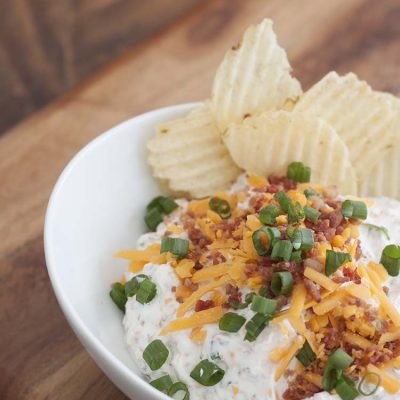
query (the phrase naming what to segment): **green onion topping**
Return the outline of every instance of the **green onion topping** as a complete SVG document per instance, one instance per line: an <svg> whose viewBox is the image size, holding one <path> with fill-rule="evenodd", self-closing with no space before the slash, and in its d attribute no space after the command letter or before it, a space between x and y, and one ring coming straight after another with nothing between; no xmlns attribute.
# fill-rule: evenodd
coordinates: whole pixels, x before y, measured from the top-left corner
<svg viewBox="0 0 400 400"><path fill-rule="evenodd" d="M183 397L179 395L179 399L182 400L189 400L190 398L190 393L188 388L186 384L182 382L178 381L179 382L174 383L169 389L167 394L172 398L175 398L174 395L179 392L183 392L182 391L185 393Z"/></svg>
<svg viewBox="0 0 400 400"><path fill-rule="evenodd" d="M150 302L155 297L157 292L157 287L148 277L141 282L136 295L136 299L139 303L144 304L146 304Z"/></svg>
<svg viewBox="0 0 400 400"><path fill-rule="evenodd" d="M329 356L328 360L328 364L334 367L334 368L342 370L348 368L351 364L353 362L353 358L349 355L343 350L343 349L339 348Z"/></svg>
<svg viewBox="0 0 400 400"><path fill-rule="evenodd" d="M325 390L329 392L334 389L336 385L338 380L341 376L342 375L342 371L336 368L329 364L327 364L324 370L324 373L322 381L322 385L324 389Z"/></svg>
<svg viewBox="0 0 400 400"><path fill-rule="evenodd" d="M293 251L291 255L290 261L292 261L298 263L302 261L303 254L301 250L297 250L299 251Z"/></svg>
<svg viewBox="0 0 400 400"><path fill-rule="evenodd" d="M184 239L179 238L175 238L167 236L163 236L165 237L162 237L160 253L168 252L172 253L173 256L177 258L182 258L186 256L188 252L189 245L189 241Z"/></svg>
<svg viewBox="0 0 400 400"><path fill-rule="evenodd" d="M165 375L161 377L154 380L148 383L160 391L166 393L167 395L170 388L173 384L171 377L169 375Z"/></svg>
<svg viewBox="0 0 400 400"><path fill-rule="evenodd" d="M143 353L143 358L152 371L158 370L164 364L168 357L169 351L162 341L157 339L148 344Z"/></svg>
<svg viewBox="0 0 400 400"><path fill-rule="evenodd" d="M256 340L256 339L259 335L265 328L268 324L271 318L269 315L265 315L257 313L246 323L245 327L246 331L245 340L252 342Z"/></svg>
<svg viewBox="0 0 400 400"><path fill-rule="evenodd" d="M286 262L290 261L290 259L293 247L291 242L288 240L279 240L274 244L271 255L272 260L276 260L281 259Z"/></svg>
<svg viewBox="0 0 400 400"><path fill-rule="evenodd" d="M316 223L318 220L321 214L319 211L314 208L309 206L305 206L304 208L305 218L309 221L313 223Z"/></svg>
<svg viewBox="0 0 400 400"><path fill-rule="evenodd" d="M259 218L262 223L267 225L271 225L272 226L276 224L276 219L280 214L280 208L274 205L267 205L260 210Z"/></svg>
<svg viewBox="0 0 400 400"><path fill-rule="evenodd" d="M192 371L190 375L193 379L204 386L213 386L222 380L225 374L225 371L215 364L206 359L200 362Z"/></svg>
<svg viewBox="0 0 400 400"><path fill-rule="evenodd" d="M360 219L365 220L367 217L367 208L365 203L360 201L348 200L347 200L343 202L341 210L342 211L342 215L347 218Z"/></svg>
<svg viewBox="0 0 400 400"><path fill-rule="evenodd" d="M296 357L301 363L304 367L308 367L316 358L316 355L311 348L311 347L308 342L309 341L305 341L303 346L299 351L296 356Z"/></svg>
<svg viewBox="0 0 400 400"><path fill-rule="evenodd" d="M380 262L391 276L398 276L400 269L400 246L395 245L391 244L386 246L383 250L381 257Z"/></svg>
<svg viewBox="0 0 400 400"><path fill-rule="evenodd" d="M120 283L118 282L113 285L113 286L110 292L110 296L113 301L121 311L125 312L125 305L127 301L127 296L126 298L124 286Z"/></svg>
<svg viewBox="0 0 400 400"><path fill-rule="evenodd" d="M231 308L240 310L241 309L245 309L248 305L248 303L241 303L237 301L231 300L230 302L229 300L229 305Z"/></svg>
<svg viewBox="0 0 400 400"><path fill-rule="evenodd" d="M358 391L355 387L354 383L350 378L343 376L337 381L336 387L335 388L337 393L342 400L352 400L356 399L359 395Z"/></svg>
<svg viewBox="0 0 400 400"><path fill-rule="evenodd" d="M231 211L229 202L225 200L221 199L217 197L212 197L209 202L209 206L211 210L219 214L222 219L226 219L230 217L231 215Z"/></svg>
<svg viewBox="0 0 400 400"><path fill-rule="evenodd" d="M304 194L306 197L308 199L314 196L318 196L318 193L312 188L308 188L304 190Z"/></svg>
<svg viewBox="0 0 400 400"><path fill-rule="evenodd" d="M304 219L305 214L303 209L300 203L296 202L295 204L291 203L289 204L287 212L288 218L288 223L296 223Z"/></svg>
<svg viewBox="0 0 400 400"><path fill-rule="evenodd" d="M144 218L145 222L147 226L151 231L155 231L158 225L162 222L163 222L163 216L157 208L154 208L147 212L145 217Z"/></svg>
<svg viewBox="0 0 400 400"><path fill-rule="evenodd" d="M147 276L143 274L139 274L127 282L125 284L125 293L126 297L132 297L136 295L139 288L144 279L148 278Z"/></svg>
<svg viewBox="0 0 400 400"><path fill-rule="evenodd" d="M251 304L253 299L253 297L257 294L254 292L249 292L251 293L247 293L245 297L245 303L247 304ZM262 289L261 287L260 291Z"/></svg>
<svg viewBox="0 0 400 400"><path fill-rule="evenodd" d="M274 197L278 202L283 212L287 213L288 211L289 205L291 204L291 200L287 194L283 191L280 191L274 195Z"/></svg>
<svg viewBox="0 0 400 400"><path fill-rule="evenodd" d="M337 270L342 265L346 262L348 262L352 261L352 257L349 253L337 252L330 250L326 250L325 272L326 275L329 276Z"/></svg>
<svg viewBox="0 0 400 400"><path fill-rule="evenodd" d="M309 182L310 180L311 175L311 171L310 167L306 166L301 162L293 162L289 164L287 171L287 177L292 180L298 182L302 183Z"/></svg>
<svg viewBox="0 0 400 400"><path fill-rule="evenodd" d="M381 382L381 378L380 375L372 372L367 372L363 377L360 382L358 386L358 390L362 396L370 396L374 394L375 394L379 387ZM375 377L373 378L377 381L372 385L374 385L370 390L368 387L364 387L366 386L365 381L371 377Z"/></svg>
<svg viewBox="0 0 400 400"><path fill-rule="evenodd" d="M270 297L269 290L267 286L262 286L259 290L258 294L263 297L269 298Z"/></svg>
<svg viewBox="0 0 400 400"><path fill-rule="evenodd" d="M295 228L292 235L291 234L291 239L293 246L294 250L302 250L307 251L312 249L314 244L313 234L311 230L306 228Z"/></svg>
<svg viewBox="0 0 400 400"><path fill-rule="evenodd" d="M154 231L157 227L163 220L163 215L168 215L179 206L175 201L168 197L162 196L158 196L149 203L146 208L146 213L145 220L146 224L150 230Z"/></svg>
<svg viewBox="0 0 400 400"><path fill-rule="evenodd" d="M391 240L390 239L389 233L386 227L382 226L380 226L368 223L363 223L363 225L367 227L369 229L374 229L379 231L385 236L387 240Z"/></svg>
<svg viewBox="0 0 400 400"><path fill-rule="evenodd" d="M253 298L251 306L251 310L254 311L259 314L266 315L272 318L275 313L277 304L277 301L272 299L268 299L262 296L256 295L254 295Z"/></svg>
<svg viewBox="0 0 400 400"><path fill-rule="evenodd" d="M246 319L242 316L238 314L232 312L228 312L223 315L219 322L219 329L224 331L231 332L238 332L242 326L243 326L246 321Z"/></svg>
<svg viewBox="0 0 400 400"><path fill-rule="evenodd" d="M271 289L272 291L276 296L281 295L289 295L291 292L293 288L293 278L291 272L287 271L283 271L281 272L277 272L273 273L271 283Z"/></svg>
<svg viewBox="0 0 400 400"><path fill-rule="evenodd" d="M253 232L252 236L253 244L256 250L258 255L262 256L267 255L270 250L275 243L279 240L281 236L280 232L277 228L267 227L263 227Z"/></svg>

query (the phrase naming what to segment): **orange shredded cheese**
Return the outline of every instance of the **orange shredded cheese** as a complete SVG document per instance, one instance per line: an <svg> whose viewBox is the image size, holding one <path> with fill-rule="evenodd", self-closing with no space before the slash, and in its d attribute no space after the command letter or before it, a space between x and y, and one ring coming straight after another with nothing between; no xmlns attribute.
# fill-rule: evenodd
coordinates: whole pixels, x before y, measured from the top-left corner
<svg viewBox="0 0 400 400"><path fill-rule="evenodd" d="M322 382L322 376L319 375L311 372L306 372L304 375L304 377L307 381L320 388L321 389L323 389Z"/></svg>
<svg viewBox="0 0 400 400"><path fill-rule="evenodd" d="M285 356L282 358L281 362L276 371L275 376L275 381L277 381L281 378L288 366L290 362L297 353L299 349L303 346L304 342L304 338L300 336L297 336L293 344L289 347L287 352Z"/></svg>
<svg viewBox="0 0 400 400"><path fill-rule="evenodd" d="M385 269L383 265L379 263L369 262L368 265L368 269L374 271L379 277L382 283L386 281L389 277L387 270Z"/></svg>
<svg viewBox="0 0 400 400"><path fill-rule="evenodd" d="M167 226L167 231L177 234L178 234L182 233L183 229L180 227L176 225L172 224L172 225Z"/></svg>
<svg viewBox="0 0 400 400"><path fill-rule="evenodd" d="M322 315L327 313L332 310L339 305L343 297L343 293L341 291L337 291L332 294L318 303L313 307L313 311L318 315Z"/></svg>
<svg viewBox="0 0 400 400"><path fill-rule="evenodd" d="M239 392L239 388L236 386L232 386L232 391L234 396L236 396Z"/></svg>
<svg viewBox="0 0 400 400"><path fill-rule="evenodd" d="M389 393L391 394L395 394L400 391L400 381L391 376L379 368L371 364L370 363L367 367L368 372L371 372L376 374L380 376L381 378L381 384L384 389ZM371 377L372 379L375 377Z"/></svg>
<svg viewBox="0 0 400 400"><path fill-rule="evenodd" d="M255 175L249 175L247 179L248 182L250 186L257 188L263 187L267 185L268 183L266 179L262 177Z"/></svg>
<svg viewBox="0 0 400 400"><path fill-rule="evenodd" d="M176 268L175 269L176 274L182 279L187 278L192 276L192 270L195 264L194 261L186 259L182 259L184 260L179 261Z"/></svg>
<svg viewBox="0 0 400 400"><path fill-rule="evenodd" d="M191 333L190 335L190 339L194 342L200 344L204 343L205 340L207 336L207 331L200 327L195 327L197 328L193 328Z"/></svg>
<svg viewBox="0 0 400 400"><path fill-rule="evenodd" d="M257 230L261 228L263 225L259 219L254 215L248 215L246 221L246 225L252 232Z"/></svg>
<svg viewBox="0 0 400 400"><path fill-rule="evenodd" d="M314 268L307 267L304 271L304 276L316 283L320 285L322 287L331 292L333 292L338 286L338 284L334 282L328 277L325 275L313 269Z"/></svg>
<svg viewBox="0 0 400 400"><path fill-rule="evenodd" d="M134 261L143 261L150 262L151 258L154 256L158 256L160 253L160 244L155 243L143 250L126 250L118 252L115 256L115 257L122 258Z"/></svg>
<svg viewBox="0 0 400 400"><path fill-rule="evenodd" d="M276 362L280 361L287 353L289 349L288 347L279 347L281 348L276 348L271 351L269 355L271 361Z"/></svg>
<svg viewBox="0 0 400 400"><path fill-rule="evenodd" d="M302 335L306 331L306 327L304 321L302 317L297 318L292 316L290 316L288 317L289 321L298 334Z"/></svg>
<svg viewBox="0 0 400 400"><path fill-rule="evenodd" d="M391 332L385 332L380 338L378 343L381 345L390 342L395 341L399 339L400 339L400 330L398 327L398 329Z"/></svg>
<svg viewBox="0 0 400 400"><path fill-rule="evenodd" d="M295 286L292 293L291 303L288 311L289 312L287 313L296 318L299 318L304 308L304 306L307 294L307 291L303 283L299 283L295 285Z"/></svg>
<svg viewBox="0 0 400 400"><path fill-rule="evenodd" d="M298 202L303 207L307 205L307 199L305 195L301 192L297 190L289 190L287 193L288 197L295 203Z"/></svg>
<svg viewBox="0 0 400 400"><path fill-rule="evenodd" d="M131 261L128 266L129 271L133 273L136 273L142 271L144 267L148 262L146 261Z"/></svg>
<svg viewBox="0 0 400 400"><path fill-rule="evenodd" d="M174 332L182 330L195 328L197 327L201 327L207 324L214 323L220 320L224 313L223 306L218 306L213 308L212 308L194 313L194 314L186 318L173 320L166 326L161 330L160 335L162 336Z"/></svg>
<svg viewBox="0 0 400 400"><path fill-rule="evenodd" d="M210 198L204 198L206 199L197 200L193 200L189 202L188 207L188 211L192 213L193 215L198 217L202 217L206 215L208 210L209 210L209 202Z"/></svg>
<svg viewBox="0 0 400 400"><path fill-rule="evenodd" d="M365 286L357 284L352 284L344 286L344 290L349 294L354 297L358 298L362 300L368 300L371 296L371 294L369 288Z"/></svg>
<svg viewBox="0 0 400 400"><path fill-rule="evenodd" d="M357 346L364 350L374 345L374 343L365 338L364 337L354 333L348 332L343 332L343 337L346 342Z"/></svg>
<svg viewBox="0 0 400 400"><path fill-rule="evenodd" d="M222 220L222 219L219 214L211 210L207 210L206 216L215 224L219 224Z"/></svg>

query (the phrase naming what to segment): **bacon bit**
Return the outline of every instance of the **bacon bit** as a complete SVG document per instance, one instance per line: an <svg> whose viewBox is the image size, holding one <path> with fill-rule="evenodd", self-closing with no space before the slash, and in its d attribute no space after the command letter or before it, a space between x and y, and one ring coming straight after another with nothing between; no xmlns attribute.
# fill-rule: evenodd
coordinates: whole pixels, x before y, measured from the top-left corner
<svg viewBox="0 0 400 400"><path fill-rule="evenodd" d="M293 190L297 188L297 183L294 181L284 176L280 176L270 175L268 178L270 185L275 185L281 188L277 191L282 190L286 191L290 190Z"/></svg>
<svg viewBox="0 0 400 400"><path fill-rule="evenodd" d="M304 283L308 293L315 301L319 303L321 300L321 287L316 283L307 278L304 278Z"/></svg>
<svg viewBox="0 0 400 400"><path fill-rule="evenodd" d="M282 398L285 400L301 400L309 398L322 390L306 380L302 374L301 375L297 375L294 379L289 382L289 386L287 390L283 393Z"/></svg>
<svg viewBox="0 0 400 400"><path fill-rule="evenodd" d="M228 296L228 303L232 302L236 302L240 303L242 300L242 295L238 287L234 286L230 284L227 284L226 287L226 293Z"/></svg>
<svg viewBox="0 0 400 400"><path fill-rule="evenodd" d="M171 288L171 292L175 293L176 291L176 286L172 286Z"/></svg>
<svg viewBox="0 0 400 400"><path fill-rule="evenodd" d="M215 307L214 301L212 300L205 300L205 301L200 299L200 300L197 301L195 305L195 312L197 312L209 309Z"/></svg>
<svg viewBox="0 0 400 400"><path fill-rule="evenodd" d="M193 268L197 271L202 269L203 267L203 265L198 261L196 261L194 266Z"/></svg>
<svg viewBox="0 0 400 400"><path fill-rule="evenodd" d="M193 281L189 278L185 278L183 284L187 287L193 292L197 290L199 286L198 284L191 282Z"/></svg>
<svg viewBox="0 0 400 400"><path fill-rule="evenodd" d="M384 286L383 285L382 289L386 295L388 294L390 289L388 288L390 287Z"/></svg>

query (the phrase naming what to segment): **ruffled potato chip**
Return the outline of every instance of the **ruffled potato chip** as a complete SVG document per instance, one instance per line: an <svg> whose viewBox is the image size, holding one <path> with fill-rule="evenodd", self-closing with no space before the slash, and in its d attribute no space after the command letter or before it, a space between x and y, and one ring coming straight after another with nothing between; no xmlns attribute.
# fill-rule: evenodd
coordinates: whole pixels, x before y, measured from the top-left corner
<svg viewBox="0 0 400 400"><path fill-rule="evenodd" d="M152 168L155 177L168 182L169 189L175 192L185 192L194 197L202 197L210 195L219 190L227 189L241 172L232 160L222 141L214 119L207 104L192 112L188 116L163 123L158 126L156 136L148 142L149 156L148 161Z"/></svg>
<svg viewBox="0 0 400 400"><path fill-rule="evenodd" d="M327 122L320 118L305 114L280 110L264 113L260 116L247 118L242 124L231 124L223 135L224 141L228 148L233 159L238 166L250 172L262 176L267 176L271 174L285 175L288 164L293 161L300 161L311 167L312 173L311 178L312 182L324 185L337 185L343 194L356 194L356 185L355 172L352 166L348 149L336 132Z"/></svg>
<svg viewBox="0 0 400 400"><path fill-rule="evenodd" d="M246 31L239 45L233 47L226 54L216 73L213 84L211 102L211 107L221 132L231 123L241 122L245 117L258 115L265 111L281 108L288 99L296 99L302 92L300 83L290 75L291 69L285 50L278 45L276 36L272 28L273 24L271 20L265 19L258 25L249 27Z"/></svg>
<svg viewBox="0 0 400 400"><path fill-rule="evenodd" d="M372 170L379 159L385 155L393 141L393 128L396 114L393 105L387 98L372 90L366 82L359 80L355 74L351 73L341 77L335 72L330 72L320 81L305 93L301 97L294 107L294 111L307 113L325 119L336 131L349 148L352 163L354 167L359 181L363 181Z"/></svg>

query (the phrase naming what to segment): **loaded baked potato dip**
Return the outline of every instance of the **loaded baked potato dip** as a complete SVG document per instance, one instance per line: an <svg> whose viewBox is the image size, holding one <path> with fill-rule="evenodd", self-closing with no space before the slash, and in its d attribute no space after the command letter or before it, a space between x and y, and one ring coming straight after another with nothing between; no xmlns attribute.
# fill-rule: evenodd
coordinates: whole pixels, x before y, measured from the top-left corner
<svg viewBox="0 0 400 400"><path fill-rule="evenodd" d="M144 218L149 231L140 237L136 247L118 252L116 256L129 261L127 273L111 288L110 297L124 313L123 325L128 349L146 379L154 387L172 397L181 399L294 400L351 400L368 396L373 400L398 399L400 391L400 202L383 196L400 197L400 182L395 165L399 165L400 101L393 95L375 91L352 73L342 76L332 71L304 93L297 79L292 76L286 53L278 44L270 20L265 20L246 31L241 41L227 52L216 73L210 99L184 117L162 123L148 143L148 160L154 175L169 196L159 195L148 204Z"/></svg>

